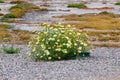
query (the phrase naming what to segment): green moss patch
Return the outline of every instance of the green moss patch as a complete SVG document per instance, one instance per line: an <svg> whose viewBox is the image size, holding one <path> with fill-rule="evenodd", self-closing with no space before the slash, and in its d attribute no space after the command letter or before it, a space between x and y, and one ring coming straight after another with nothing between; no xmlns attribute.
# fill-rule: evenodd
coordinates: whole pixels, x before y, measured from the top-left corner
<svg viewBox="0 0 120 80"><path fill-rule="evenodd" d="M31 3L23 2L21 3L11 7L10 10L18 8L25 10L23 11L28 11L34 9L41 9L39 7Z"/></svg>
<svg viewBox="0 0 120 80"><path fill-rule="evenodd" d="M115 5L120 5L120 2L116 2Z"/></svg>
<svg viewBox="0 0 120 80"><path fill-rule="evenodd" d="M68 7L75 8L87 8L87 6L85 4L81 3L78 4L76 3L72 4L68 4Z"/></svg>
<svg viewBox="0 0 120 80"><path fill-rule="evenodd" d="M10 14L12 13L8 14L5 14L3 18L16 18L18 17L14 14Z"/></svg>
<svg viewBox="0 0 120 80"><path fill-rule="evenodd" d="M9 9L10 11L10 13L3 16L1 20L1 21L6 22L13 22L9 19L12 18L22 18L25 14L26 12L34 10L39 10L41 9L37 6L31 3L26 2L22 1L23 2L20 2L14 6L13 6Z"/></svg>

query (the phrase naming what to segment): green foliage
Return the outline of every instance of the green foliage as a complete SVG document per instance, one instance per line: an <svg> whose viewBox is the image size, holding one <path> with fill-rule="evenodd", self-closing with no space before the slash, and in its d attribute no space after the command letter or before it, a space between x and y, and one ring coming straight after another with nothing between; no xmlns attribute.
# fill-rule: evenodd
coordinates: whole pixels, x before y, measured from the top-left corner
<svg viewBox="0 0 120 80"><path fill-rule="evenodd" d="M10 10L17 8L18 8L22 9L26 11L32 9L41 9L37 6L36 6L33 4L25 2L23 2L21 3L11 7Z"/></svg>
<svg viewBox="0 0 120 80"><path fill-rule="evenodd" d="M77 56L81 56L85 55L82 53L86 51L87 49L88 51L89 40L88 42L87 34L84 32L73 27L74 26L69 25L63 26L65 25L57 24L51 25L51 28L50 25L46 24L44 24L45 28L42 33L38 31L36 32L36 36L33 37L29 44L29 45L32 50L32 52L28 54L32 57L37 59L38 60L49 60L47 61L60 60L72 59L76 58Z"/></svg>
<svg viewBox="0 0 120 80"><path fill-rule="evenodd" d="M20 52L20 48L14 48L12 44L11 47L7 47L3 45L3 47L2 48L4 52L10 54L14 54Z"/></svg>
<svg viewBox="0 0 120 80"><path fill-rule="evenodd" d="M10 18L16 18L18 17L14 14L8 13L10 14L5 14L0 20L0 21L5 22L10 22Z"/></svg>
<svg viewBox="0 0 120 80"><path fill-rule="evenodd" d="M115 5L120 5L120 2L116 2Z"/></svg>
<svg viewBox="0 0 120 80"><path fill-rule="evenodd" d="M24 2L24 1L17 0L15 1L10 2L13 3L18 3L14 6L13 6L9 9L10 11L10 13L3 16L1 19L2 22L10 22L13 21L8 18L20 18L24 16L26 12L31 11L34 9L40 10L41 9L37 6L31 3Z"/></svg>
<svg viewBox="0 0 120 80"><path fill-rule="evenodd" d="M87 8L87 6L85 4L81 3L78 4L76 3L72 4L68 4L68 7L77 8Z"/></svg>
<svg viewBox="0 0 120 80"><path fill-rule="evenodd" d="M40 10L38 9L41 9L37 6L31 3L29 3L22 1L18 1L18 4L14 5L16 6L13 6L9 9L11 13L11 14L16 15L17 18L20 18L24 16L26 12L31 11L34 9ZM16 1L15 0L15 2L16 2ZM13 3L14 3L14 2L13 1Z"/></svg>
<svg viewBox="0 0 120 80"><path fill-rule="evenodd" d="M0 0L0 3L4 3L4 0Z"/></svg>
<svg viewBox="0 0 120 80"><path fill-rule="evenodd" d="M16 18L18 17L14 14L13 14L9 13L11 14L6 14L2 17L5 18Z"/></svg>
<svg viewBox="0 0 120 80"><path fill-rule="evenodd" d="M17 5L13 6L8 10L16 9L17 8L22 9L22 7Z"/></svg>

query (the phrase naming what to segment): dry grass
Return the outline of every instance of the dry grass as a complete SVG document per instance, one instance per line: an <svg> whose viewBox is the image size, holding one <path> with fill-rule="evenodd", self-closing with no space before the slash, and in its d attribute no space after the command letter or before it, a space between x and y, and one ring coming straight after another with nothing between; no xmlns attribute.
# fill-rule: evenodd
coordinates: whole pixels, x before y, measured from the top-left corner
<svg viewBox="0 0 120 80"><path fill-rule="evenodd" d="M101 32L91 31L93 32L88 31L87 34L88 32L89 36L93 36L97 35L98 36L103 35L116 36L120 35L120 33L118 32Z"/></svg>
<svg viewBox="0 0 120 80"><path fill-rule="evenodd" d="M107 47L120 47L120 43L119 45L120 41L120 32L93 32L95 31L89 32L88 30L87 34L88 34L91 41L92 42L100 42L100 44L94 44L95 46L99 46L104 47L102 46ZM103 44L103 42L104 42L104 43ZM109 43L109 44L108 45L108 43Z"/></svg>
<svg viewBox="0 0 120 80"><path fill-rule="evenodd" d="M34 36L34 33L26 31L18 30L13 31L10 27L9 25L4 24L0 24L0 43L10 43L23 44L27 44L30 39L32 36L33 34Z"/></svg>
<svg viewBox="0 0 120 80"><path fill-rule="evenodd" d="M25 11L24 10L19 8L15 8L15 9L10 10L11 13L15 15L19 18L21 18L24 14L25 16Z"/></svg>
<svg viewBox="0 0 120 80"><path fill-rule="evenodd" d="M32 36L34 35L34 33L26 31L17 30L13 30L11 29L12 27L8 25L4 24L0 24L0 43L8 43L23 44L27 44ZM102 42L110 42L108 41L116 42L120 42L120 33L118 32L96 32L92 31L91 33L91 31L87 31L87 33L90 37L91 42L95 42L93 41L97 42L95 41ZM106 43L103 43L105 44L94 44L94 46L98 46L111 47L120 47L120 45L118 44L108 43L110 44Z"/></svg>
<svg viewBox="0 0 120 80"><path fill-rule="evenodd" d="M10 32L7 31L11 28L10 27L9 25L1 24L0 25L0 42L3 41L7 40L7 38L10 38Z"/></svg>
<svg viewBox="0 0 120 80"><path fill-rule="evenodd" d="M113 47L120 48L120 47L119 43L118 45L109 43L110 44L106 43L104 44L93 44L93 46L102 47Z"/></svg>
<svg viewBox="0 0 120 80"><path fill-rule="evenodd" d="M120 33L118 32L87 32L89 36L93 37L92 36L96 37L94 36L98 37L98 41L110 41L108 40L118 42L120 41Z"/></svg>
<svg viewBox="0 0 120 80"><path fill-rule="evenodd" d="M61 16L57 16L57 18L63 18L67 21L81 21L81 23L75 23L77 24L73 23L69 23L73 25L74 25L78 28L92 28L102 30L118 30L119 29L120 31L120 15L108 14L91 14L79 15L71 14L73 15Z"/></svg>
<svg viewBox="0 0 120 80"><path fill-rule="evenodd" d="M18 30L13 32L15 33L14 34L18 35L16 36L19 37L19 40L25 42L23 43L28 43L31 38L34 34L33 32L24 31Z"/></svg>
<svg viewBox="0 0 120 80"><path fill-rule="evenodd" d="M120 36L103 36L97 40L102 41L106 41L119 42L120 40Z"/></svg>

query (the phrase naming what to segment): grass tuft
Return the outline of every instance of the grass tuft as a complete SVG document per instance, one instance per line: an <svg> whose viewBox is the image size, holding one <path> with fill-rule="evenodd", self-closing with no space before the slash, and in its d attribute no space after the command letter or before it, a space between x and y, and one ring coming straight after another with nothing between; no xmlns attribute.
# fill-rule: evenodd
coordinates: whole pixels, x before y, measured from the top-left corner
<svg viewBox="0 0 120 80"><path fill-rule="evenodd" d="M72 4L68 4L68 7L75 8L86 8L88 7L84 4L82 3L76 4L78 3L74 3Z"/></svg>
<svg viewBox="0 0 120 80"><path fill-rule="evenodd" d="M10 13L9 14L5 14L0 20L0 21L5 22L10 22L10 18L16 18L18 17L14 14Z"/></svg>
<svg viewBox="0 0 120 80"><path fill-rule="evenodd" d="M12 44L11 47L9 47L5 46L4 44L2 48L5 53L10 54L14 54L20 52L20 48L14 48Z"/></svg>
<svg viewBox="0 0 120 80"><path fill-rule="evenodd" d="M18 17L14 14L13 14L9 13L11 14L6 14L2 17L5 18L16 18Z"/></svg>

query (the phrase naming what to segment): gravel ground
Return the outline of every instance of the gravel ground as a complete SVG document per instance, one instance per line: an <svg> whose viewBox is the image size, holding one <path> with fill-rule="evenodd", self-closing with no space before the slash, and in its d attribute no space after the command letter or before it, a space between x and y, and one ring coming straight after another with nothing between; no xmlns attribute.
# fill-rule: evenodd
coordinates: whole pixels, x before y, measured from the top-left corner
<svg viewBox="0 0 120 80"><path fill-rule="evenodd" d="M40 62L36 62L28 57L25 53L30 50L27 46L23 45L15 45L15 47L17 47L21 48L21 49L20 53L16 54L4 54L1 49L0 60L0 80L116 80L118 76L119 78L120 72L120 48L114 48L98 47L94 48L91 53L91 57L89 58L77 60L60 61L50 62L43 62L45 61ZM0 48L2 47L0 44Z"/></svg>
<svg viewBox="0 0 120 80"><path fill-rule="evenodd" d="M4 14L5 14L9 13L9 8L15 5L15 4L4 3L0 3L0 7L1 11L0 12Z"/></svg>

